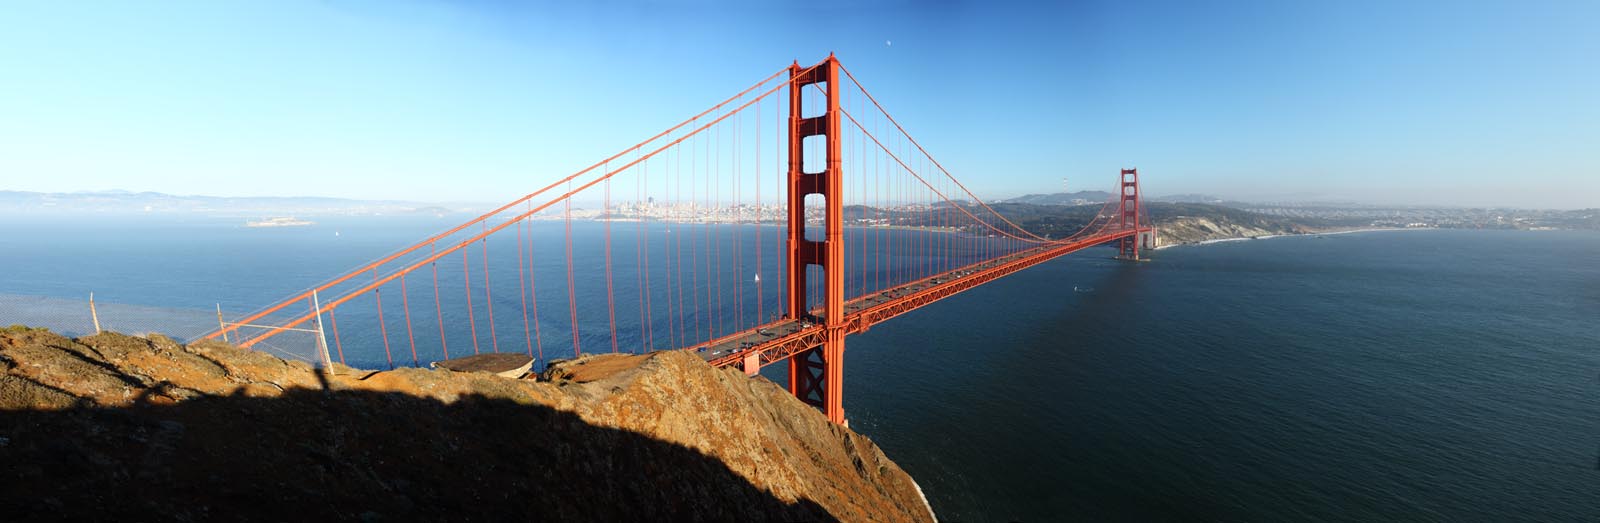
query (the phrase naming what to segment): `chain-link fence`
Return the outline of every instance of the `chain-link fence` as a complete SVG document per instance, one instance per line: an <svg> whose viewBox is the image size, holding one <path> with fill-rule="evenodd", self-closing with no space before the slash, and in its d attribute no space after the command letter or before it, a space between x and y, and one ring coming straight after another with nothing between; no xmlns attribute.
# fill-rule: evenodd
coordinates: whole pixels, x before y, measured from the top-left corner
<svg viewBox="0 0 1600 523"><path fill-rule="evenodd" d="M185 343L194 341L219 328L219 311L110 303L89 299L80 300L39 296L0 294L0 327L14 325L45 328L68 337L92 335L99 331L112 331L137 336L159 333ZM320 360L314 333L294 332L273 344L261 343L254 347L279 357L316 363Z"/></svg>

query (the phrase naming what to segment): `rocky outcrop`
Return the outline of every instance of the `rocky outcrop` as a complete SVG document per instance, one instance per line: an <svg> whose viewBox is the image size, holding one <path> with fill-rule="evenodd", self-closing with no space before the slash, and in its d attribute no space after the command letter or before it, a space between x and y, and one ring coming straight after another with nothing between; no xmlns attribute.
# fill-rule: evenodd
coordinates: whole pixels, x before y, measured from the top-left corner
<svg viewBox="0 0 1600 523"><path fill-rule="evenodd" d="M1302 234L1314 231L1310 228L1296 224L1277 222L1268 222L1256 223L1236 221L1221 217L1178 216L1159 220L1154 224L1158 231L1159 245L1169 246L1224 239L1247 238L1293 234Z"/></svg>
<svg viewBox="0 0 1600 523"><path fill-rule="evenodd" d="M831 423L769 381L709 367L693 355L675 351L636 356L601 356L560 363L537 380L435 370L364 371L337 365L325 371L211 341L182 345L160 336L132 337L108 333L73 340L41 330L11 329L0 333L0 464L0 512L8 521L46 519L274 520L341 519L442 520L521 519L564 521L932 521L932 516L912 480L867 438Z"/></svg>

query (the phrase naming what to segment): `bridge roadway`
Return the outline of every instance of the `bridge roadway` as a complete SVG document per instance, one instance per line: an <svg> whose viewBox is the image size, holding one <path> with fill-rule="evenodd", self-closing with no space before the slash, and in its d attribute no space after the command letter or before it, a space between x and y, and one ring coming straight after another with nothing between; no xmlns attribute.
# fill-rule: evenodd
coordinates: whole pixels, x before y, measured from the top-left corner
<svg viewBox="0 0 1600 523"><path fill-rule="evenodd" d="M843 335L865 332L873 325L998 278L1082 249L1132 236L1149 228L1106 231L1088 238L1067 243L1051 244L966 266L872 294L854 298L844 304ZM799 353L828 341L829 331L815 312L811 318L786 318L683 349L692 350L716 367L743 365L747 373L753 373L762 366L781 362Z"/></svg>

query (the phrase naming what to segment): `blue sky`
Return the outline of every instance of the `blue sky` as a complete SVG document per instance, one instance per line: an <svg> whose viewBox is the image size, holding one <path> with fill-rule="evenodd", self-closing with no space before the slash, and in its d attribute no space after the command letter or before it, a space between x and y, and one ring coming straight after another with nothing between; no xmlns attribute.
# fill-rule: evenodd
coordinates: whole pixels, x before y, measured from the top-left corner
<svg viewBox="0 0 1600 523"><path fill-rule="evenodd" d="M1087 190L1109 185L1119 167L1138 166L1150 194L1203 193L1246 199L1343 199L1373 202L1574 208L1600 204L1600 2L1055 2L728 2L564 3L410 0L261 1L257 2L9 2L0 8L0 189L51 191L121 189L216 195L305 195L459 201L506 201L651 135L795 60L810 64L833 51L947 167L989 199L1058 190L1065 176Z"/></svg>

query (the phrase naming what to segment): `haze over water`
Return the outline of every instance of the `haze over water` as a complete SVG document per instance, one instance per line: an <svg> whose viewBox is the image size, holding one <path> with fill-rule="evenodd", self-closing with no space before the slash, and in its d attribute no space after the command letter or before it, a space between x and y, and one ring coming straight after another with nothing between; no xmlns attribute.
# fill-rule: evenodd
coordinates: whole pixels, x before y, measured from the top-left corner
<svg viewBox="0 0 1600 523"><path fill-rule="evenodd" d="M1409 231L1275 239L1167 249L1138 265L1110 260L1110 249L1092 249L1009 276L883 324L847 341L845 409L852 428L870 436L919 481L942 519L951 521L1400 519L1411 520L1592 520L1600 518L1600 330L1594 321L1600 309L1600 235L1590 232ZM0 293L81 299L91 289L106 301L179 308L203 319L218 300L232 313L255 307L454 223L455 219L344 219L302 229L254 230L218 220L27 223L0 259ZM352 353L369 367L384 360ZM766 372L781 381L781 365Z"/></svg>

